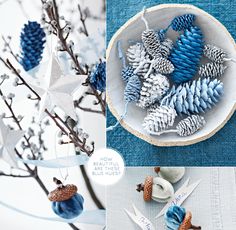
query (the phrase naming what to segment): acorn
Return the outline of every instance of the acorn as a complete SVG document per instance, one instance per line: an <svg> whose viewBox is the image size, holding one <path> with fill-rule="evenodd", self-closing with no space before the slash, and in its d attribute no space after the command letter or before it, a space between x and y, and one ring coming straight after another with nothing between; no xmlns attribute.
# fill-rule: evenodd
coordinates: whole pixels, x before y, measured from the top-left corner
<svg viewBox="0 0 236 230"><path fill-rule="evenodd" d="M194 229L201 229L201 228L200 226L196 226L192 225L191 221L192 219L192 213L188 211L187 211L183 221L179 228L179 230L183 230Z"/></svg>
<svg viewBox="0 0 236 230"><path fill-rule="evenodd" d="M55 214L65 219L71 219L76 217L80 215L83 211L83 206L84 200L83 196L78 193L77 192L77 188L74 184L63 185L61 181L54 177L53 180L56 184L57 188L49 193L48 198L52 203L52 208Z"/></svg>
<svg viewBox="0 0 236 230"><path fill-rule="evenodd" d="M165 221L166 225L169 230L180 230L197 229L201 229L201 227L192 225L191 221L192 219L192 213L188 211L186 212L187 211L183 208L179 206L175 205L171 206L170 206L165 214Z"/></svg>
<svg viewBox="0 0 236 230"><path fill-rule="evenodd" d="M154 170L160 177L165 179L171 183L177 183L178 181L182 179L185 173L185 168L183 167L155 167Z"/></svg>
<svg viewBox="0 0 236 230"><path fill-rule="evenodd" d="M143 197L144 201L149 201L153 200L157 202L164 203L169 201L174 195L174 190L172 185L166 180L162 178L158 177L153 178L152 176L147 176L143 185L143 183L137 185L137 189L135 189L139 192L143 191Z"/></svg>

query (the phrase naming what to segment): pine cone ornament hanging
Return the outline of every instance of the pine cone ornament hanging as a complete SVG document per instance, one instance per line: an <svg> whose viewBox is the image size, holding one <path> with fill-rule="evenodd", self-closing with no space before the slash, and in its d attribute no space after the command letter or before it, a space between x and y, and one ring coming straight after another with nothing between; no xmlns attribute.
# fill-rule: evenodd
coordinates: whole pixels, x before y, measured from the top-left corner
<svg viewBox="0 0 236 230"><path fill-rule="evenodd" d="M225 62L227 58L227 55L225 51L224 50L213 45L208 44L204 46L204 51L203 49L204 55L204 56L208 58L212 61L214 62L221 63Z"/></svg>
<svg viewBox="0 0 236 230"><path fill-rule="evenodd" d="M190 80L194 77L197 72L201 57L203 53L203 35L199 27L194 26L196 27L191 27L184 32L177 41L175 47L173 48L170 56L169 59L172 63L173 64L175 69L171 75L173 80L176 84L178 84L189 81Z"/></svg>
<svg viewBox="0 0 236 230"><path fill-rule="evenodd" d="M197 115L192 115L180 121L176 127L177 131L177 134L181 136L188 136L193 134L202 128L206 123L204 117Z"/></svg>
<svg viewBox="0 0 236 230"><path fill-rule="evenodd" d="M135 70L139 65L140 63L146 61L146 60L150 60L149 57L149 55L146 50L143 44L141 43L136 43L135 45L131 45L128 49L126 55L127 53L127 58L129 62L129 63ZM143 76L147 73L150 65L149 63L145 63L138 71L137 74Z"/></svg>
<svg viewBox="0 0 236 230"><path fill-rule="evenodd" d="M159 51L159 52L163 58L168 58L168 57L170 54L173 47L173 41L171 39L167 38L164 41L163 39L163 43L162 41L158 49Z"/></svg>
<svg viewBox="0 0 236 230"><path fill-rule="evenodd" d="M173 86L168 95L164 97L161 103L163 105L169 106L174 108L178 114L185 114L189 115L192 114L196 114L204 112L207 110L212 108L221 98L223 94L223 83L216 79L212 80L209 78L200 78L194 81L181 84L177 87Z"/></svg>
<svg viewBox="0 0 236 230"><path fill-rule="evenodd" d="M105 90L106 86L106 62L102 62L102 60L100 63L96 65L93 71L91 72L89 80L91 84L95 89L101 91L99 92L103 92Z"/></svg>
<svg viewBox="0 0 236 230"><path fill-rule="evenodd" d="M153 57L158 57L160 56L159 49L158 49L160 45L160 41L157 34L156 33L153 29L146 29L142 34L142 41L144 45L144 46L149 54Z"/></svg>
<svg viewBox="0 0 236 230"><path fill-rule="evenodd" d="M199 71L199 75L202 77L210 77L212 78L219 77L224 74L226 67L227 69L227 66L223 66L225 65L218 63L214 63L214 62L212 63L208 63L204 65L200 66Z"/></svg>
<svg viewBox="0 0 236 230"><path fill-rule="evenodd" d="M153 112L149 114L145 117L143 125L145 130L150 134L154 135L158 135L158 133L172 126L173 126L175 119L176 115L177 115L175 110L172 107L168 106L161 106L158 108Z"/></svg>
<svg viewBox="0 0 236 230"><path fill-rule="evenodd" d="M158 101L162 99L162 97L166 94L169 89L170 84L166 76L159 74L150 74L150 76L146 79L144 80L140 93L140 97L138 103L136 104L142 108L145 108Z"/></svg>
<svg viewBox="0 0 236 230"><path fill-rule="evenodd" d="M44 31L41 27L39 23L35 22L28 21L28 24L25 24L20 36L20 40L21 52L20 63L26 71L30 70L35 67L39 64L42 58L42 54L44 49L45 37L46 36Z"/></svg>

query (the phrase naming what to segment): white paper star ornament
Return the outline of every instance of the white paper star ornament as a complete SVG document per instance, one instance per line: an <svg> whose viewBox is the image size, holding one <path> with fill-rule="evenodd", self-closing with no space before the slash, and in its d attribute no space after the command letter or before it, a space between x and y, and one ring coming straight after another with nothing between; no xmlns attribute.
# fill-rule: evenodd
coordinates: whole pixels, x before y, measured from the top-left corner
<svg viewBox="0 0 236 230"><path fill-rule="evenodd" d="M24 135L25 131L19 130L10 130L3 122L1 118L0 121L0 159L1 159L5 161L12 167L16 168L18 167L17 163L17 159L15 151L15 146Z"/></svg>
<svg viewBox="0 0 236 230"><path fill-rule="evenodd" d="M56 58L54 55L52 55L45 70L45 65L41 65L43 69L39 70L39 73L42 72L36 82L30 85L37 93L41 98L40 103L39 116L39 120L42 120L46 115L45 111L46 109L50 112L57 106L65 112L69 116L75 120L77 120L73 100L73 96L74 91L78 89L81 85L84 80L88 75L64 75Z"/></svg>

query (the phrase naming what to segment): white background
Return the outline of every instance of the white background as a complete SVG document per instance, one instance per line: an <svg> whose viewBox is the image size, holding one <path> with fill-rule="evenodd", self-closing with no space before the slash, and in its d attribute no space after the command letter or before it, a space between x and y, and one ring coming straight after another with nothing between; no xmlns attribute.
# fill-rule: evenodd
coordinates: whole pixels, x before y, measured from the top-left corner
<svg viewBox="0 0 236 230"><path fill-rule="evenodd" d="M28 212L38 215L46 216L50 217L54 215L51 209L51 204L39 186L33 179L29 178L25 179L17 178L0 177L0 200ZM5 36L9 35L13 36L12 47L15 52L19 52L19 37L21 29L28 19L34 21L40 21L41 9L41 0L35 1L23 0L23 12L17 0L6 0L0 6L0 22L1 20L0 34ZM73 35L73 40L75 43L77 51L81 51L82 61L86 61L88 64L95 63L104 51L104 40L103 35L105 27L104 19L96 21L88 19L87 24L88 30L92 37L96 39L96 45L88 45L89 39L75 31ZM17 213L0 206L0 229L7 230L19 229L26 230L56 229L58 230L71 229L67 224L61 223L44 221L28 217ZM90 140L94 140L97 149L105 146L105 120L103 116L78 111L81 126L90 136ZM12 88L11 84L6 83L2 89L5 93L12 91L16 93L17 97L14 104L14 110L24 115L23 126L26 129L34 107L29 101L22 101L26 93L26 88L22 87ZM55 158L55 151L60 156L66 155L68 151L68 147L61 147L57 145L55 150L55 144L57 131L57 127L52 125L50 129L46 131L44 138L49 151L45 152L44 156L46 159ZM85 197L85 209L90 210L96 208L89 196L78 167L69 169L69 177L67 183L73 183L77 185L79 192ZM76 8L77 1L67 0L63 4L58 0L60 14L65 16L69 20L78 27L80 26L79 14ZM48 189L51 190L55 188L51 178L54 176L60 178L59 171L54 169L45 169L39 168L39 174ZM82 0L80 1L82 7L88 5L93 14L104 17L104 15L100 15L102 4L102 0ZM93 186L96 192L104 205L104 188L94 185ZM90 230L101 229L101 226L85 226L77 224L82 229ZM11 56L1 52L1 56L5 57L9 57L16 67L20 68ZM7 170L8 166L2 161L0 161L0 170ZM1 63L0 75L8 71ZM49 49L46 49L44 56L43 61L47 61ZM76 11L72 14L68 11L74 7ZM48 45L56 43L48 38ZM82 93L85 88L81 88L78 92L78 94ZM71 145L69 153L73 154L73 148ZM1 114L3 111L2 102L0 102ZM0 50L3 46L1 40L0 45Z"/></svg>

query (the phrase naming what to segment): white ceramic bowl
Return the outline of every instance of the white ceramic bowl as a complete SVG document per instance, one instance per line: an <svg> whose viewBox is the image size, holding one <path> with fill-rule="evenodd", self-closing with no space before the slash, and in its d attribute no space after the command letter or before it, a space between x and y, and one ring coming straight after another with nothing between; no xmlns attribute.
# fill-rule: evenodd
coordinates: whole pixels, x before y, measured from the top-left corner
<svg viewBox="0 0 236 230"><path fill-rule="evenodd" d="M203 129L188 137L181 137L174 133L161 135L162 136L151 136L142 127L143 120L146 115L146 111L138 107L134 104L130 104L127 116L120 124L131 133L140 138L152 144L160 146L176 146L187 145L199 142L210 137L223 127L235 111L236 95L236 64L232 62L227 62L228 67L221 79L224 84L224 95L220 102L211 110L208 111L203 115L207 123ZM197 15L195 23L202 29L206 43L214 44L222 48L228 53L230 57L236 57L236 45L233 38L222 24L212 16L200 9L191 5L175 4L163 4L147 9L145 16L149 23L149 27L155 29L166 28L173 18L182 14L191 13ZM140 12L124 24L114 35L109 44L107 51L107 100L109 108L114 116L119 119L124 110L124 102L123 95L125 85L120 76L122 66L118 57L116 44L118 40L122 40L122 47L125 52L129 46L128 41L131 40L141 40L141 33L146 28L141 18L142 12ZM176 33L170 29L167 36L176 40ZM116 132L114 130L109 132Z"/></svg>

